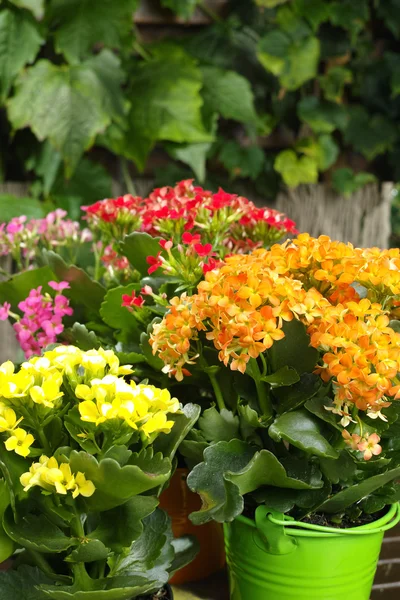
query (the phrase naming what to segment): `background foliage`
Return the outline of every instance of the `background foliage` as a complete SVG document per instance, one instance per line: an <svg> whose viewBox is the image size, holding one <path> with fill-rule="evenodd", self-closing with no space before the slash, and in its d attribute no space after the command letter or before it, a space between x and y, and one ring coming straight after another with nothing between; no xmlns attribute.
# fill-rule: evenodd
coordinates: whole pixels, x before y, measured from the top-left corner
<svg viewBox="0 0 400 600"><path fill-rule="evenodd" d="M128 168L132 163L137 172L154 171L154 156L169 156L158 178L168 184L187 176L212 185L220 184L235 188L244 182L268 199L273 198L282 182L290 186L327 180L341 193L349 194L372 179L396 181L399 177L400 133L399 127L400 105L400 0L228 0L225 20L211 13L211 24L203 28L182 29L181 36L145 44L132 18L140 0L1 0L0 11L0 179L32 182L32 195L68 209L76 218L80 203L111 195L111 178L124 178L124 188L134 191ZM198 0L160 0L161 5L185 20L197 9L211 11Z"/></svg>

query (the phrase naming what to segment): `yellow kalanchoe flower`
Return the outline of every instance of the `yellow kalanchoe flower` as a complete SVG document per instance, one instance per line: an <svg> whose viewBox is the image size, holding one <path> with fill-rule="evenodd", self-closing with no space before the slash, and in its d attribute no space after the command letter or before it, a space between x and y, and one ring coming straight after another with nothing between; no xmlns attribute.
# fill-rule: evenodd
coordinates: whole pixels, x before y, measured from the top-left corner
<svg viewBox="0 0 400 600"><path fill-rule="evenodd" d="M41 487L46 490L55 492L61 495L67 495L68 491L72 493L72 497L75 498L79 495L86 497L92 496L95 491L95 487L92 481L86 479L84 473L80 472L73 474L68 463L64 463L58 464L58 461L53 457L49 458L43 454L37 463L32 464L29 471L21 475L20 482L24 487L24 491L29 491L32 487L37 486Z"/></svg>
<svg viewBox="0 0 400 600"><path fill-rule="evenodd" d="M25 458L30 454L30 447L33 443L35 441L33 435L28 433L22 428L18 428L12 431L12 435L5 441L5 446L8 451L15 451L19 455Z"/></svg>
<svg viewBox="0 0 400 600"><path fill-rule="evenodd" d="M56 372L49 375L44 379L42 384L33 386L29 391L31 399L37 404L41 404L49 408L54 408L56 405L56 401L60 399L64 395L62 391L60 391L63 381L61 373Z"/></svg>
<svg viewBox="0 0 400 600"><path fill-rule="evenodd" d="M23 420L23 417L17 420L16 414L14 410L6 407L4 403L0 402L0 433L7 431L11 431L17 427L19 423Z"/></svg>

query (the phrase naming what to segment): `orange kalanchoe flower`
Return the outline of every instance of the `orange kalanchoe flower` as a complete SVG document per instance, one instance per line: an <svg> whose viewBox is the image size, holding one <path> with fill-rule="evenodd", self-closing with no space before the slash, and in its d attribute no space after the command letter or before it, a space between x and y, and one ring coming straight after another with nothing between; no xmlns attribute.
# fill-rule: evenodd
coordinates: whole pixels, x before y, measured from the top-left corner
<svg viewBox="0 0 400 600"><path fill-rule="evenodd" d="M380 411L391 404L390 400L400 398L400 381L396 378L400 367L400 334L390 327L390 321L400 309L396 295L400 293L400 250L356 249L352 245L332 241L325 235L316 239L302 233L297 238L282 245L274 245L270 250L258 249L247 255L229 256L221 267L207 273L204 280L198 285L198 294L173 299L169 312L161 323L155 325L150 340L153 350L165 363L164 371L182 380L185 366L194 364L199 356L200 332L204 332L207 338L219 352L219 360L232 369L245 372L250 358L256 358L284 336L283 323L295 319L304 323L312 346L321 352L315 372L326 382L332 382L334 393L334 404L327 409L341 416L341 423L345 427L352 421L352 407L364 411L372 418L386 418Z"/></svg>

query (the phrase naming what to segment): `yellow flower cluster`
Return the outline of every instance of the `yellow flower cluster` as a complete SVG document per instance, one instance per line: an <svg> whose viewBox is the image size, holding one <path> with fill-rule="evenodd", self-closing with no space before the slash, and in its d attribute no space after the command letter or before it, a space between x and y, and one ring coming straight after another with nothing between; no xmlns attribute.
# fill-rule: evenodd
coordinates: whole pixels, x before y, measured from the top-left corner
<svg viewBox="0 0 400 600"><path fill-rule="evenodd" d="M93 379L89 385L78 385L75 391L76 397L82 400L78 406L82 421L93 423L99 425L109 420L116 419L122 419L133 429L142 431L147 438L154 432L169 432L175 422L167 420L167 413L177 413L180 408L180 403L176 398L172 398L168 390L160 389L150 385L137 384L133 381L128 384L121 378L112 375L108 375L101 379Z"/></svg>
<svg viewBox="0 0 400 600"><path fill-rule="evenodd" d="M86 479L85 475L81 472L73 474L68 463L60 463L53 457L49 458L43 454L37 462L32 464L29 471L21 475L20 482L24 487L24 491L29 491L33 486L38 486L49 492L55 492L64 496L70 491L74 499L79 495L86 497L92 496L95 491L95 487L92 481Z"/></svg>

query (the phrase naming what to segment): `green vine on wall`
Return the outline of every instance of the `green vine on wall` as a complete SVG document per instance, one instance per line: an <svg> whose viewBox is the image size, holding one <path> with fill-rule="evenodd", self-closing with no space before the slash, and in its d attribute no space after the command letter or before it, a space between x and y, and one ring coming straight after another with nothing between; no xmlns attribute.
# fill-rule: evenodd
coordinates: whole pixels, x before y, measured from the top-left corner
<svg viewBox="0 0 400 600"><path fill-rule="evenodd" d="M182 29L182 35L152 43L144 43L133 19L140 0L0 0L0 104L1 178L31 180L33 193L68 207L84 197L90 200L110 194L110 163L127 175L126 161L132 161L140 173L146 169L153 151L162 147L172 161L165 179L181 176L195 177L200 182L250 181L257 191L272 198L282 183L293 187L306 182L328 181L340 192L348 195L372 180L399 180L400 132L400 0L231 0L226 3L226 18L218 17L207 3L197 0L160 0L161 5L185 21L198 9L210 16L210 24L198 30Z"/></svg>

